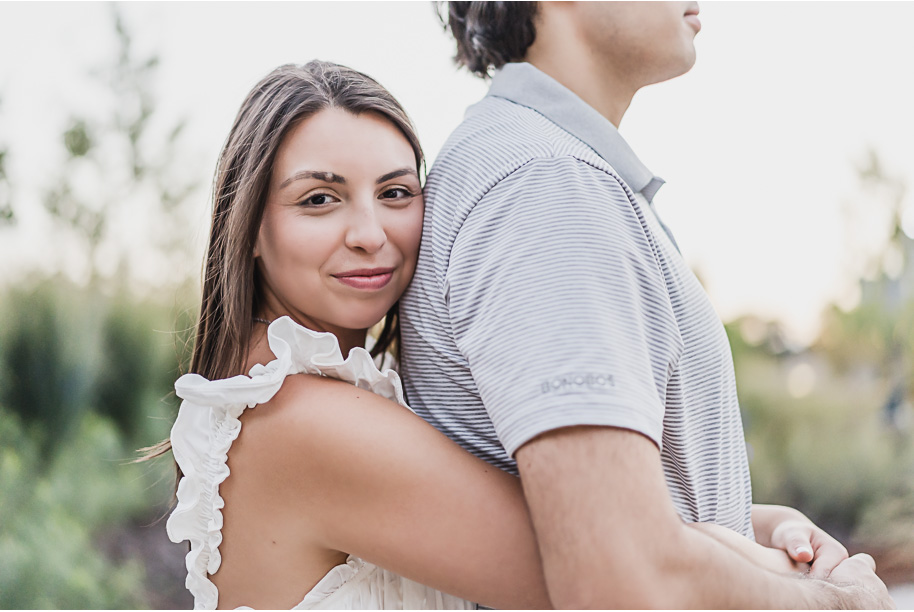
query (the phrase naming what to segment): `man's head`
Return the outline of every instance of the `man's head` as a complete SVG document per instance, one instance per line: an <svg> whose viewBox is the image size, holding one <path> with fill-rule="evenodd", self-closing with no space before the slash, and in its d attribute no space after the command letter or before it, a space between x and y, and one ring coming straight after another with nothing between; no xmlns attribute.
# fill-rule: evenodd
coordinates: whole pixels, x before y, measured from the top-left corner
<svg viewBox="0 0 914 612"><path fill-rule="evenodd" d="M456 62L483 78L507 62L526 61L537 64L576 66L585 64L598 73L593 76L625 81L624 86L636 88L669 79L687 72L695 62L694 37L700 27L697 2L447 2L448 25L457 42Z"/></svg>
<svg viewBox="0 0 914 612"><path fill-rule="evenodd" d="M465 66L470 72L487 79L491 70L500 68L506 63L523 61L528 48L534 41L536 34L534 21L538 8L538 2L513 2L495 1L491 2L451 1L439 3L439 16L456 40L457 52L454 59L458 66ZM446 14L440 10L446 6Z"/></svg>

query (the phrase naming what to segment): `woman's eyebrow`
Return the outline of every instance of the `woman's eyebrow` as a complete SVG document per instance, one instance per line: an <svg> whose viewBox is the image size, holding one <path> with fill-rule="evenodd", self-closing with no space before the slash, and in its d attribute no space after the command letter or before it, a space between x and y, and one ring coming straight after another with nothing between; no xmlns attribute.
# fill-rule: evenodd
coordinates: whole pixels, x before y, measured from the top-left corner
<svg viewBox="0 0 914 612"><path fill-rule="evenodd" d="M332 172L304 170L296 173L283 181L278 189L282 189L293 182L299 180L313 178L325 182L342 184L346 184L346 179L343 177Z"/></svg>
<svg viewBox="0 0 914 612"><path fill-rule="evenodd" d="M418 174L414 169L408 168L403 168L385 174L377 179L376 184L380 184L389 180L403 176L408 175L412 175L418 179Z"/></svg>

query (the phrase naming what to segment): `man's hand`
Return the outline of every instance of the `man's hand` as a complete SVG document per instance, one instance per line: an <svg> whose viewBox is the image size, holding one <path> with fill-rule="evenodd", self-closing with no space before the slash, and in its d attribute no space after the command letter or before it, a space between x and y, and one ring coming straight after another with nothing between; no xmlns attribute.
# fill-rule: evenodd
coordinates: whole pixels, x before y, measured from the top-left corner
<svg viewBox="0 0 914 612"><path fill-rule="evenodd" d="M816 525L798 510L782 506L755 504L752 509L752 518L757 540L762 545L783 550L795 561L802 563L811 563L808 577L827 580L832 570L848 558L848 552L842 544Z"/></svg>
<svg viewBox="0 0 914 612"><path fill-rule="evenodd" d="M864 553L859 553L838 564L831 572L829 581L836 586L857 591L859 607L869 609L896 609L896 605L888 593L886 586L875 573L875 562L871 556Z"/></svg>

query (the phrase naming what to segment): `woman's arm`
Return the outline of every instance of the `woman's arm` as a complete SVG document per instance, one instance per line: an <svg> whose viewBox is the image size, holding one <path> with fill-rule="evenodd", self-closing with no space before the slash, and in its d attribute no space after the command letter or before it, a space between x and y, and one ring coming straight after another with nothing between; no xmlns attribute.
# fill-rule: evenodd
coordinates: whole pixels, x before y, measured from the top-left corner
<svg viewBox="0 0 914 612"><path fill-rule="evenodd" d="M752 518L757 544L728 529L710 523L694 523L689 526L704 532L762 566L777 572L793 572L808 573L810 577L826 579L832 570L848 557L847 549L797 510L784 506L753 504Z"/></svg>
<svg viewBox="0 0 914 612"><path fill-rule="evenodd" d="M710 536L760 566L776 573L805 573L808 569L808 564L794 561L784 550L763 546L738 533L727 528L713 523L689 523L688 526Z"/></svg>
<svg viewBox="0 0 914 612"><path fill-rule="evenodd" d="M248 449L255 444L258 452L245 454L245 471L263 476L259 486L282 515L292 511L309 527L309 540L328 550L344 551L442 591L496 608L550 608L537 546L519 480L468 453L417 416L395 403L347 383L308 375L289 376L277 396L245 415L243 434Z"/></svg>

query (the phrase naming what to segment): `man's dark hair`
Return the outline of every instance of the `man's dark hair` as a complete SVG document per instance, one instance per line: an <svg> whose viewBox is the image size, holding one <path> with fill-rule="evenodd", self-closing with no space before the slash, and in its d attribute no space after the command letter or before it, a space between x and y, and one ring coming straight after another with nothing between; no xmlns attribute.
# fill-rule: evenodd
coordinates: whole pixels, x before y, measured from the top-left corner
<svg viewBox="0 0 914 612"><path fill-rule="evenodd" d="M536 2L476 1L438 2L438 16L456 39L457 51L454 60L458 66L464 66L471 72L483 78L489 78L491 70L497 69L509 62L521 61L535 38L534 20L538 8Z"/></svg>

